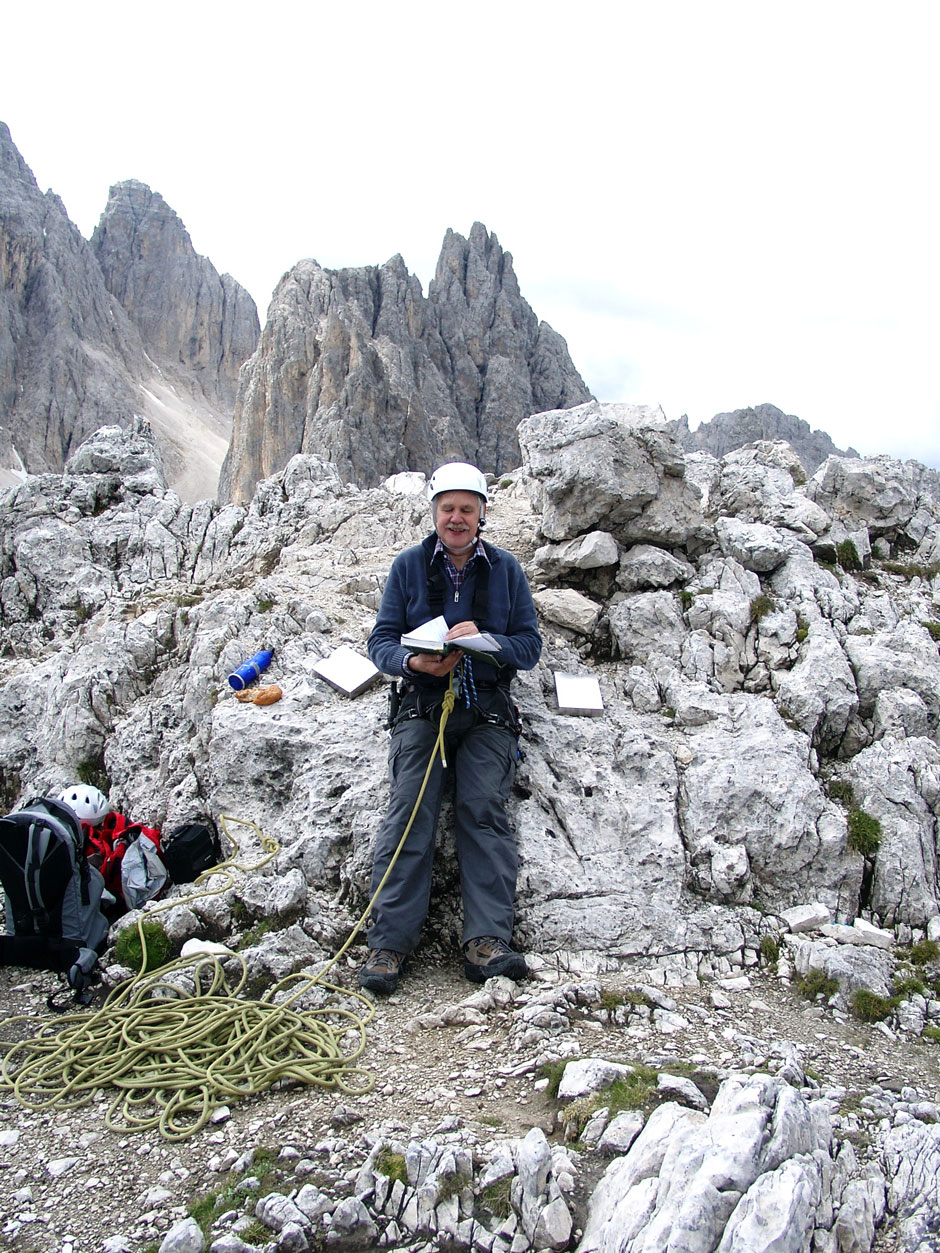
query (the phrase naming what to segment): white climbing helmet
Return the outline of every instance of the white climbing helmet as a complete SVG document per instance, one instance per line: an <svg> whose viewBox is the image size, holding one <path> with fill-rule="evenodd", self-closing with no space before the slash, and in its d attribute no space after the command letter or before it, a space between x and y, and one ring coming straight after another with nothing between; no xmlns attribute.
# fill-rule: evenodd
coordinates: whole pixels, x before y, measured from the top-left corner
<svg viewBox="0 0 940 1253"><path fill-rule="evenodd" d="M459 462L451 462L440 466L432 475L428 485L428 497L432 502L436 496L448 491L460 490L469 491L481 496L484 502L488 501L486 478L479 469L469 463Z"/></svg>
<svg viewBox="0 0 940 1253"><path fill-rule="evenodd" d="M111 806L103 792L96 787L78 783L65 788L59 795L57 799L71 808L79 820L96 827L111 810Z"/></svg>

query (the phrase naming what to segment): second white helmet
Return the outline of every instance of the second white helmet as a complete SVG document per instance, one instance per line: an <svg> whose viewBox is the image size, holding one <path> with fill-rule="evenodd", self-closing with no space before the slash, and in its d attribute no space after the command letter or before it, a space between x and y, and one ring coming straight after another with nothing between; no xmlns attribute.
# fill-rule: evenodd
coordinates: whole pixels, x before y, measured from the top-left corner
<svg viewBox="0 0 940 1253"><path fill-rule="evenodd" d="M79 783L69 786L60 793L57 799L71 808L79 819L96 827L111 810L111 806L103 792L96 787Z"/></svg>
<svg viewBox="0 0 940 1253"><path fill-rule="evenodd" d="M470 491L482 497L484 501L488 501L488 496L486 480L481 471L471 464L463 462L451 462L443 465L434 471L428 484L428 496L431 501L444 492L458 490Z"/></svg>

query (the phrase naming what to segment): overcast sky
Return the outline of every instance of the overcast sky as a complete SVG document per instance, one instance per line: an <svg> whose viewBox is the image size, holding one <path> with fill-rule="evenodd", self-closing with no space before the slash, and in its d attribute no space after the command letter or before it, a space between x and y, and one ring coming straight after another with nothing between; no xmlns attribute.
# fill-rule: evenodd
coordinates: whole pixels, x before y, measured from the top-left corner
<svg viewBox="0 0 940 1253"><path fill-rule="evenodd" d="M262 317L277 280L298 258L311 256L327 267L379 264L398 252L427 289L447 227L464 235L480 219L512 254L523 296L566 339L574 362L597 398L662 405L669 418L687 413L692 425L718 412L769 401L864 453L914 457L940 467L938 130L940 5L931 0L712 3L708 1L431 3L176 3L156 5L49 1L4 13L0 116L42 189L53 188L84 235L92 233L113 182L135 177L160 193L184 221L197 250L252 291Z"/></svg>

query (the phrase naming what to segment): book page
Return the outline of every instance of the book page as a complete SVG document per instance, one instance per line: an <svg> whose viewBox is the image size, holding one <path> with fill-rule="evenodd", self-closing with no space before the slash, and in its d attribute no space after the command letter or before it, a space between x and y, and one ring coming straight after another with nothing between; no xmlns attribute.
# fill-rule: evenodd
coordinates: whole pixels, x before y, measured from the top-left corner
<svg viewBox="0 0 940 1253"><path fill-rule="evenodd" d="M461 637L454 640L444 641L450 628L443 616L439 617L422 624L411 632L402 635L400 641L403 647L421 651L448 652L458 648L466 651L491 653L500 652L500 644L488 633L478 633Z"/></svg>

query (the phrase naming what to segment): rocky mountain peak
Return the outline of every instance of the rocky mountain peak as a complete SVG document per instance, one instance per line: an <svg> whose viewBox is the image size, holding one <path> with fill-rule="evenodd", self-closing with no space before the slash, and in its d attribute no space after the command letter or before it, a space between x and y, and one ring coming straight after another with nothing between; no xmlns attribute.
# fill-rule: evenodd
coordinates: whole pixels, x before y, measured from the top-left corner
<svg viewBox="0 0 940 1253"><path fill-rule="evenodd" d="M116 297L137 326L151 356L162 362L192 370L206 398L230 409L234 403L240 365L256 346L260 329L256 306L249 293L228 275L220 276L209 260L197 254L182 221L160 194L134 179L111 186L108 203L90 240L109 291Z"/></svg>
<svg viewBox="0 0 940 1253"><path fill-rule="evenodd" d="M92 250L68 217L60 199L51 193L44 195L13 143L7 126L0 129L0 409L4 470L33 471L61 469L72 445L80 442L100 425L106 413L111 422L128 425L139 406L136 382L147 371L142 344L132 325L107 290Z"/></svg>
<svg viewBox="0 0 940 1253"><path fill-rule="evenodd" d="M369 486L400 470L424 470L434 460L467 459L496 474L512 469L519 462L517 423L538 410L571 407L591 396L572 362L563 339L539 319L521 296L510 256L483 224L475 223L468 239L448 229L427 297L399 254L382 265L329 271L310 259L299 263L284 277L275 292L259 347L243 371L236 403L232 441L220 479L220 500L247 501L258 481L282 469L294 453L317 453L333 462L344 477Z"/></svg>
<svg viewBox="0 0 940 1253"><path fill-rule="evenodd" d="M26 474L61 470L72 450L101 426L112 424L128 429L143 415L154 429L170 484L187 501L212 496L229 439L239 365L256 345L259 329L257 311L247 291L196 253L183 224L164 199L137 180L116 185L91 243L84 239L54 192L42 193L5 125L0 124L0 487L20 482Z"/></svg>

